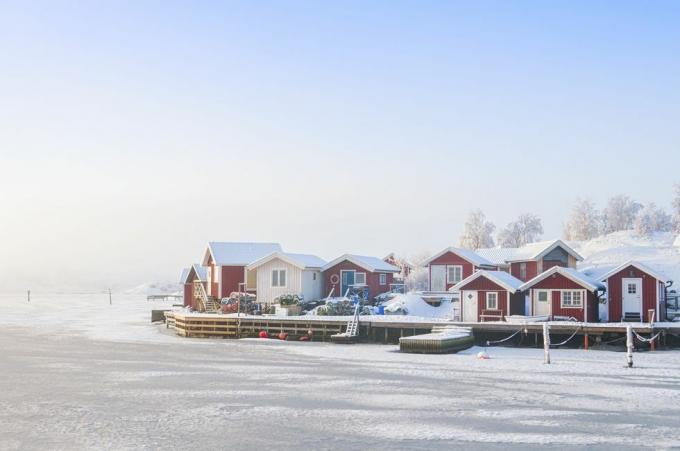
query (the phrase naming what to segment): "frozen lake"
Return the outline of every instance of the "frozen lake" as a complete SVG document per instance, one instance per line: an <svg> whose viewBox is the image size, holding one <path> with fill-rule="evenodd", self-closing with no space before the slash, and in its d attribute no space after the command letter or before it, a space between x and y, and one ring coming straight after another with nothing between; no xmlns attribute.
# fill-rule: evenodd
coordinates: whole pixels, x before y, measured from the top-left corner
<svg viewBox="0 0 680 451"><path fill-rule="evenodd" d="M599 351L553 350L553 365L542 365L542 349L488 348L491 360L476 360L477 348L457 355L435 356L398 354L396 346L376 345L345 346L319 343L292 343L267 340L193 340L172 336L163 327L148 324L150 305L143 296L115 296L110 307L107 295L34 295L29 305L23 295L0 295L0 449L422 449L478 448L493 449L544 447L556 449L588 447L606 449L668 448L680 445L680 351L635 354L636 368L624 368L625 354Z"/></svg>

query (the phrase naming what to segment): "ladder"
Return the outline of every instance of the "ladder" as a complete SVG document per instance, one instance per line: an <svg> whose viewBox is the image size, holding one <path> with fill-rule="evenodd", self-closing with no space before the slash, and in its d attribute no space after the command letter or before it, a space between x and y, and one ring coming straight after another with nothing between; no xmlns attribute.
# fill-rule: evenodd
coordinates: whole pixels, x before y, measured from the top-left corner
<svg viewBox="0 0 680 451"><path fill-rule="evenodd" d="M347 323L345 335L349 337L354 337L358 335L359 325L359 316L360 306L361 306L359 302L356 302L355 308L353 316Z"/></svg>
<svg viewBox="0 0 680 451"><path fill-rule="evenodd" d="M204 312L215 312L219 311L220 307L219 303L215 297L208 296L204 286L200 284L200 293L198 298L203 306Z"/></svg>

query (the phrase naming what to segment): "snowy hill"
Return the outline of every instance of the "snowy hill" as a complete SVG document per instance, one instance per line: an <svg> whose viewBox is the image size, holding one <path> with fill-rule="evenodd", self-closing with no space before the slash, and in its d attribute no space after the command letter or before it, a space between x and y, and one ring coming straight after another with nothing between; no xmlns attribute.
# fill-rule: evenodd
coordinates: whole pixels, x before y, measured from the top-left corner
<svg viewBox="0 0 680 451"><path fill-rule="evenodd" d="M156 282L152 283L145 283L130 289L124 291L124 294L131 295L145 295L168 294L182 294L182 288L180 284L171 282Z"/></svg>
<svg viewBox="0 0 680 451"><path fill-rule="evenodd" d="M670 279L680 285L680 239L671 233L665 232L656 233L650 237L641 237L636 235L633 230L616 232L587 241L568 243L585 258L579 265L579 269L595 277L629 260L637 260L664 274Z"/></svg>

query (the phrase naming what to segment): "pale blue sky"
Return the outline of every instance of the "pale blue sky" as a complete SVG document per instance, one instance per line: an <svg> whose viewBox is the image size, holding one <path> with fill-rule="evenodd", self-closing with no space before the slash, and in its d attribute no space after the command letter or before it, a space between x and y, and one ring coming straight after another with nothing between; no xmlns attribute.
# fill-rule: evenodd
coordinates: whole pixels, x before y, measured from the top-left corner
<svg viewBox="0 0 680 451"><path fill-rule="evenodd" d="M500 227L525 210L543 217L547 238L558 237L569 206L580 195L600 203L618 192L668 207L680 160L680 4L676 2L347 2L50 2L0 2L0 249L0 289L46 284L123 286L175 277L181 265L198 259L206 240L275 240L291 251L312 252L329 259L346 252L382 255L392 251L409 254L457 243L467 211L479 207Z"/></svg>

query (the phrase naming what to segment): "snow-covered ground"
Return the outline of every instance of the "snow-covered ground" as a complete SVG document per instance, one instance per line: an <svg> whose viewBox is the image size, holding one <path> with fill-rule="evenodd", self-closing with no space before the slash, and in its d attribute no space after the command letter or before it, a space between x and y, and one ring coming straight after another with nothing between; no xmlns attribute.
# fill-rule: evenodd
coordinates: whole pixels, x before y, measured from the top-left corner
<svg viewBox="0 0 680 451"><path fill-rule="evenodd" d="M543 445L559 449L588 446L603 449L667 448L680 445L677 419L680 414L680 351L636 353L634 369L625 368L625 354L605 351L552 350L552 365L543 365L542 349L487 348L490 360L477 360L478 347L453 355L403 355L392 345L341 345L263 340L228 340L186 339L174 336L162 326L149 324L149 310L163 305L146 301L145 296L115 295L110 306L107 294L73 295L33 295L30 304L19 295L0 295L0 373L0 449L186 449L188 436L193 449L309 448L314 449L449 449L456 446L477 449L524 449Z"/></svg>

